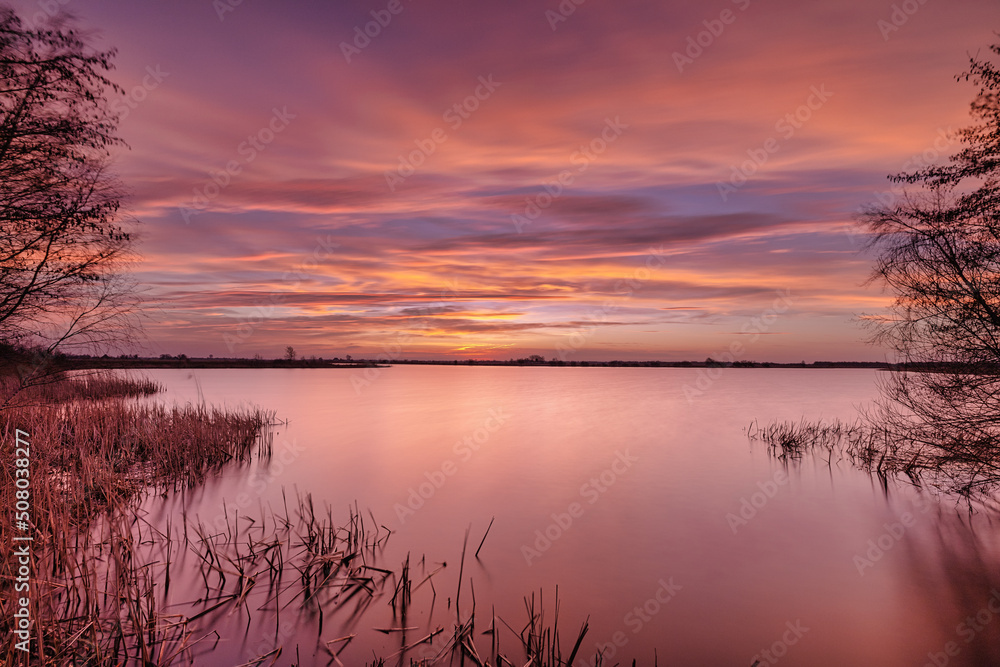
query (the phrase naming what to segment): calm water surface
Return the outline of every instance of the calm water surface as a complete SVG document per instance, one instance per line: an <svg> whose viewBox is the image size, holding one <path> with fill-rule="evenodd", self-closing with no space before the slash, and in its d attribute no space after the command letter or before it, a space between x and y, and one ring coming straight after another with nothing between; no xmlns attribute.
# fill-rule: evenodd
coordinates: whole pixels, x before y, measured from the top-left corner
<svg viewBox="0 0 1000 667"><path fill-rule="evenodd" d="M1000 657L1000 610L1000 544L996 514L922 496L910 487L891 485L887 491L844 461L810 457L788 467L748 441L742 431L753 421L848 418L875 396L875 370L727 369L697 397L683 391L697 383L701 369L399 366L382 370L365 386L359 371L343 369L162 370L148 373L169 388L159 400L235 406L253 404L276 411L289 424L278 428L272 461L229 470L199 490L146 502L152 521L184 513L211 524L227 506L252 517L301 491L342 519L355 501L393 531L383 557L394 568L408 555L419 573L448 565L414 595L410 641L442 625L450 632L463 539L470 525L470 555L465 564L462 606L471 606L469 579L474 583L479 631L489 627L490 609L518 630L525 624L524 596L542 590L549 605L558 584L562 634L567 640L589 615L590 627L578 664L588 664L602 646L613 663L658 659L664 665L750 665L756 657L764 664L825 665L999 665ZM348 666L399 649L398 640L371 630L394 625L387 600L380 600L361 617L327 613L321 633L315 616L297 615L291 606L277 619L250 606L251 620L237 612L211 620L223 638L199 664L237 664L282 643L287 648L278 664L292 664L296 643L304 664L328 664L317 642L359 633L341 658ZM478 559L471 558L493 516L495 521ZM502 645L513 647L513 634L498 622ZM184 598L183 575L170 594Z"/></svg>

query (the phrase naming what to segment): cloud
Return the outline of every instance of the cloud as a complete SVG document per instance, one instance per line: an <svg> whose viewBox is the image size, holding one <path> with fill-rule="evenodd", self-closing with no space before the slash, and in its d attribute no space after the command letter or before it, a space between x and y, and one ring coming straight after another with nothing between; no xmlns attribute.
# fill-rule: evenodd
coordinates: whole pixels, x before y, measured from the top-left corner
<svg viewBox="0 0 1000 667"><path fill-rule="evenodd" d="M777 289L796 291L796 323L775 353L801 358L805 350L859 349L853 310L877 307L886 298L862 286L870 261L846 230L857 210L888 188L884 177L934 145L939 128L966 125L969 91L952 82L968 56L992 40L993 6L967 2L962 11L931 2L886 41L875 25L890 9L852 0L836 4L752 3L680 73L673 59L721 8L640 0L582 4L554 29L545 15L557 2L411 3L348 64L340 48L371 15L359 3L242 4L221 22L208 2L182 0L149 12L123 0L74 0L74 8L121 50L116 75L127 88L139 82L147 66L158 65L171 74L128 114L121 131L133 150L118 156L117 170L133 193L129 208L144 222L138 274L158 300L163 324L151 324L150 337L179 351L225 353L220 337L261 308L275 307L242 351L279 350L299 336L316 350L375 350L414 321L429 323L411 354L446 355L462 348L542 352L610 299L617 305L594 343L596 352L660 355L697 349L709 334L740 329L737 319L766 307ZM266 125L274 107L287 108L296 118L221 187L187 224L180 213L229 161L243 159L238 146ZM722 202L715 186L776 135L780 145L733 196ZM779 134L775 123L804 104L813 85L825 85L834 95L788 138ZM520 232L510 219L567 170L574 179ZM578 153L598 137L609 117L629 127L583 166ZM454 124L447 114L473 95L480 76L492 76L501 85ZM419 163L400 186L390 190L385 177L413 155ZM643 274L651 252L664 260ZM34 2L17 0L24 12L37 12Z"/></svg>

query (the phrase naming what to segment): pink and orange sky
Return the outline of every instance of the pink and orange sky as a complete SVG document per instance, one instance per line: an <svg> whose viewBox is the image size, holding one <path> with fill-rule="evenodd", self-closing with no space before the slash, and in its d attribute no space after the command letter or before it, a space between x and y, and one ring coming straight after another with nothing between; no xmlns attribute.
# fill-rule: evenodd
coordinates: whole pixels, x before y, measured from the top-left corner
<svg viewBox="0 0 1000 667"><path fill-rule="evenodd" d="M351 1L183 0L139 3L122 0L18 0L12 4L30 23L61 6L98 31L98 43L119 48L115 76L129 95L116 103L129 150L117 158L117 170L133 193L129 210L142 221L141 263L135 268L150 301L145 354L279 357L287 344L303 355L408 358L507 358L532 354L571 359L704 359L741 342L741 358L765 361L884 359L884 351L868 346L857 316L883 308L889 298L865 282L871 261L851 222L861 206L894 197L885 177L953 151L947 131L967 125L973 88L955 80L972 54L998 39L1000 8L994 0L871 2L563 0L395 0Z"/></svg>

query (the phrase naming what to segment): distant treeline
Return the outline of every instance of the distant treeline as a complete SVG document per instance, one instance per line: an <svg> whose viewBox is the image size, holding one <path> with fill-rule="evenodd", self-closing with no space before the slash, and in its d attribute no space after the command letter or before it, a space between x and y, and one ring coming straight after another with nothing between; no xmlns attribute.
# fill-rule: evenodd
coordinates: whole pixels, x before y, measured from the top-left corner
<svg viewBox="0 0 1000 667"><path fill-rule="evenodd" d="M470 360L360 359L335 357L331 359L318 358L286 359L242 358L199 358L182 355L164 355L154 358L125 355L119 357L80 355L68 355L60 357L59 364L68 369L99 368L350 368L394 365L519 366L578 367L640 367L695 368L715 367L726 368L852 368L887 369L898 367L884 362L826 361L786 363L746 361L724 362L708 359L701 361L628 361L624 360L602 361L568 361L556 359L547 360L538 355L524 358L504 360ZM942 370L912 367L912 370Z"/></svg>

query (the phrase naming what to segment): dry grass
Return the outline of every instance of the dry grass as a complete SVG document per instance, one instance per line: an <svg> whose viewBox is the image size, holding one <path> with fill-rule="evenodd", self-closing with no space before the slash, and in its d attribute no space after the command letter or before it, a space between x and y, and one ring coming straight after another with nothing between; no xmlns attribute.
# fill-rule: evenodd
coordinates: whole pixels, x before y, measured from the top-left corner
<svg viewBox="0 0 1000 667"><path fill-rule="evenodd" d="M159 383L144 377L104 371L84 371L71 374L61 372L52 372L28 379L22 379L12 374L0 374L0 409L10 409L35 405L45 406L79 400L101 400L113 398L130 398L154 395L164 389Z"/></svg>
<svg viewBox="0 0 1000 667"><path fill-rule="evenodd" d="M151 664L169 664L170 655L154 655L152 646L166 647L184 641L183 625L164 620L153 604L154 579L148 566L134 559L133 508L145 492L177 485L194 485L224 464L270 448L267 436L271 414L258 410L222 411L202 406L168 407L142 403L122 397L147 395L159 388L149 381L102 375L42 384L16 393L16 400L0 411L0 436L7 452L0 475L0 569L0 652L5 664L17 664L24 656L15 649L13 610L16 564L13 535L32 535L30 610L33 620L33 664L120 664L129 655ZM30 530L14 526L15 488L14 444L17 430L27 434L30 445Z"/></svg>
<svg viewBox="0 0 1000 667"><path fill-rule="evenodd" d="M829 461L835 456L846 459L862 470L878 477L883 486L891 478L904 479L917 486L934 488L942 492L961 497L970 502L990 501L998 485L996 460L985 447L967 446L960 457L934 440L921 441L908 432L899 432L890 427L867 418L860 418L852 422L833 421L829 422L774 422L762 427L755 422L745 431L751 440L765 443L770 454L782 460L799 460L806 454L819 454Z"/></svg>
<svg viewBox="0 0 1000 667"><path fill-rule="evenodd" d="M773 422L763 427L755 421L745 430L750 440L763 442L767 445L769 453L781 459L800 459L804 454L820 451L830 454L843 450L855 451L869 435L864 425L860 420L853 422L843 422L839 420L816 422L810 422L803 419L799 422Z"/></svg>

